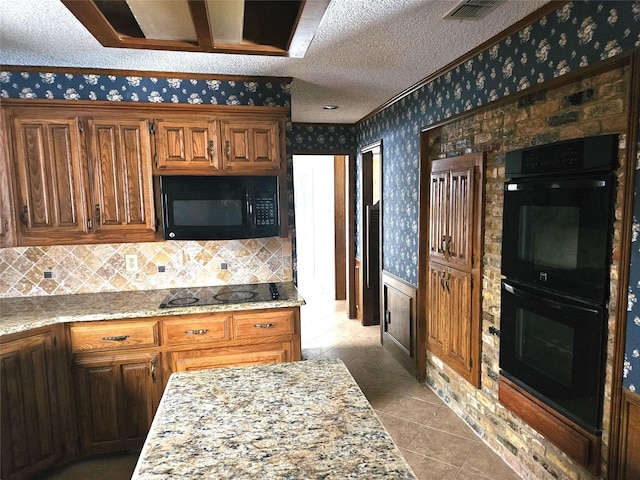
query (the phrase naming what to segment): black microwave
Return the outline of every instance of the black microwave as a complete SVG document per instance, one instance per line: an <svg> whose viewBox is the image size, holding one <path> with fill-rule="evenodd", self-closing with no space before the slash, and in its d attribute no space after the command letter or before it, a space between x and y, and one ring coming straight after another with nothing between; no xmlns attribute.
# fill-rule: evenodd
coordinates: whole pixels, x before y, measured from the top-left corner
<svg viewBox="0 0 640 480"><path fill-rule="evenodd" d="M280 222L278 184L278 176L161 176L160 180L163 232L164 240L225 240L280 236Z"/></svg>

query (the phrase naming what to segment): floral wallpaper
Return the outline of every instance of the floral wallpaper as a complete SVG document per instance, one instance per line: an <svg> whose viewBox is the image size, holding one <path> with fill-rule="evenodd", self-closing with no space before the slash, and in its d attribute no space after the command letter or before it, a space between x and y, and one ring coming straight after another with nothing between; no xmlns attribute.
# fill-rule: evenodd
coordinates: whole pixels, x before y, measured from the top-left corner
<svg viewBox="0 0 640 480"><path fill-rule="evenodd" d="M568 3L557 10L498 43L411 93L358 126L358 144L360 148L381 139L384 141L383 152L384 171L383 186L383 245L384 269L413 284L417 284L418 241L419 143L422 128L561 75L640 46L640 1L597 1ZM361 245L360 231L357 245Z"/></svg>
<svg viewBox="0 0 640 480"><path fill-rule="evenodd" d="M84 74L23 72L1 71L0 76L0 98L49 99L110 101L115 102L180 103L197 104L261 106L291 106L290 82L279 83L250 81L246 82L176 78Z"/></svg>
<svg viewBox="0 0 640 480"><path fill-rule="evenodd" d="M637 149L633 218L631 256L628 301L628 310L626 332L626 341L623 378L623 386L629 390L640 394L640 237L640 138Z"/></svg>
<svg viewBox="0 0 640 480"><path fill-rule="evenodd" d="M356 125L341 125L311 124L293 123L291 136L287 138L287 143L296 151L302 150L319 151L354 150L357 148L356 135Z"/></svg>

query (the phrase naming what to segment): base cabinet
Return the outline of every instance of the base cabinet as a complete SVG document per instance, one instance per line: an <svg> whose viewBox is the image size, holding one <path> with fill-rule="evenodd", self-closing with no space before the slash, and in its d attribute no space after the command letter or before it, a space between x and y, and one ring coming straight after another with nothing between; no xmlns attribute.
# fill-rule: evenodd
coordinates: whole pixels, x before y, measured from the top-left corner
<svg viewBox="0 0 640 480"><path fill-rule="evenodd" d="M57 377L55 365L57 351L57 341L53 332L44 332L21 339L0 344L0 381L1 435L0 439L1 457L0 478L7 480L15 478L30 478L34 472L53 464L63 456L63 445L60 422Z"/></svg>
<svg viewBox="0 0 640 480"><path fill-rule="evenodd" d="M88 454L137 449L141 447L147 434L162 394L162 380L159 376L159 353L122 352L114 356L91 355L74 358L74 375L77 404L81 454Z"/></svg>
<svg viewBox="0 0 640 480"><path fill-rule="evenodd" d="M133 451L142 448L170 373L209 368L257 365L301 360L300 307L283 307L269 309L174 315L122 320L102 320L66 323L23 333L0 337L0 456L0 478L4 480L28 479L63 462L82 456L121 451Z"/></svg>

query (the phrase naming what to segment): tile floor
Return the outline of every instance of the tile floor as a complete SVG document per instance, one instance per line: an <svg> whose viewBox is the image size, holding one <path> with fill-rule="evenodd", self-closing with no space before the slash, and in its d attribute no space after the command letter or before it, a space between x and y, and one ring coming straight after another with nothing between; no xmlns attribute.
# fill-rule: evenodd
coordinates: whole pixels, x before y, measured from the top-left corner
<svg viewBox="0 0 640 480"><path fill-rule="evenodd" d="M418 383L380 345L379 326L363 327L355 320L349 320L346 315L345 303L328 300L321 290L308 283L300 289L308 304L302 307L301 322L303 358L339 358L343 360L358 383L384 425L420 480L520 480L517 475L475 435L473 431L426 386ZM137 454L123 454L101 459L91 459L72 464L63 469L42 478L42 480L122 480L130 478L137 459Z"/></svg>

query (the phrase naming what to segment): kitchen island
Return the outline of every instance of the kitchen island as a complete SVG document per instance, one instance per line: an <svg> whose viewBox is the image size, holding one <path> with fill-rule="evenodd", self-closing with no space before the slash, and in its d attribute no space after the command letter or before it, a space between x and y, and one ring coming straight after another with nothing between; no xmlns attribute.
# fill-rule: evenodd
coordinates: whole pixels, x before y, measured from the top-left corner
<svg viewBox="0 0 640 480"><path fill-rule="evenodd" d="M170 378L132 478L137 480L166 479L297 479L416 479L409 466L382 425L346 367L340 360L322 360L175 373Z"/></svg>

